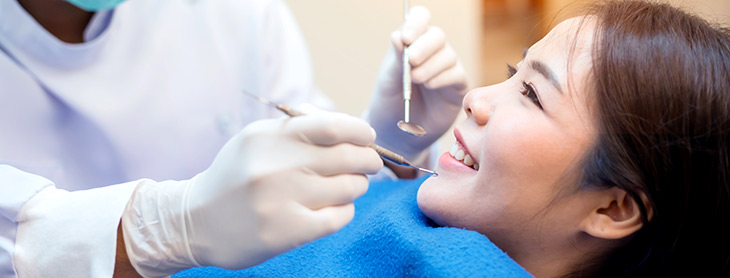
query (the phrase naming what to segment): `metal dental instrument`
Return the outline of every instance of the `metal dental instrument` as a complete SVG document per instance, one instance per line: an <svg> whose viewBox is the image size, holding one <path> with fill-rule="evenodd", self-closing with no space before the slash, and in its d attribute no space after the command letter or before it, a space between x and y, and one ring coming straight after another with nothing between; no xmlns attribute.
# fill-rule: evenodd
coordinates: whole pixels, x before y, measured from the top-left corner
<svg viewBox="0 0 730 278"><path fill-rule="evenodd" d="M402 63L403 69L403 85L404 111L404 120L398 121L397 126L404 132L417 136L422 136L426 134L425 129L418 125L410 122L410 102L412 90L412 82L410 72L411 68L407 52L408 46L404 46ZM404 0L404 22L407 20L409 7L409 0Z"/></svg>
<svg viewBox="0 0 730 278"><path fill-rule="evenodd" d="M389 150L379 146L375 144L371 144L369 147L374 149L381 157L396 164L409 167L426 173L430 173L435 176L439 176L435 171L416 166L414 165L403 157Z"/></svg>
<svg viewBox="0 0 730 278"><path fill-rule="evenodd" d="M375 144L371 144L369 147L375 150L382 158L402 166L406 166L424 172L432 174L439 176L435 171L416 166L407 160L402 156L396 153ZM274 107L291 117L301 116L305 114L293 109L287 106L281 104L275 103L267 99L243 90L243 93L255 99L260 102Z"/></svg>

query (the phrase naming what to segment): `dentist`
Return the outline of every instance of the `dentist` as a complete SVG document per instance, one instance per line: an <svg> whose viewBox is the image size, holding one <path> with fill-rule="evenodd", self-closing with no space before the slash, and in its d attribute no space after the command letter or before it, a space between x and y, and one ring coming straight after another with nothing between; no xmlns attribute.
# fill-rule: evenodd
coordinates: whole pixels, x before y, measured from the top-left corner
<svg viewBox="0 0 730 278"><path fill-rule="evenodd" d="M106 277L116 275L168 276L180 270L198 266L245 268L340 229L350 221L354 213L352 201L368 189L367 175L379 172L383 162L368 146L374 142L399 152L418 164L428 160L428 149L449 126L458 112L466 86L464 70L441 30L429 25L429 12L420 6L411 10L410 20L392 36L393 43L380 72L370 109L364 120L331 111L293 118L273 118L281 113L244 97L242 89L290 105L306 103L329 110L334 105L313 86L310 62L304 41L288 8L279 0L154 1L20 0L0 2L0 251L0 277ZM428 136L415 138L392 130L401 115L400 55L403 45L409 45L415 86L413 103L423 108L414 115L429 132ZM401 175L413 175L396 168Z"/></svg>

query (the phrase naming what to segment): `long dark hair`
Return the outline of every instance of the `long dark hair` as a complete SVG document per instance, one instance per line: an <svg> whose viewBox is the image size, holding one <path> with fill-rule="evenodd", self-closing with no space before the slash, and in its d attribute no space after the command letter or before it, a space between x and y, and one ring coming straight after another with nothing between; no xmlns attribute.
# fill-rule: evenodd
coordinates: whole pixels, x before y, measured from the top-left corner
<svg viewBox="0 0 730 278"><path fill-rule="evenodd" d="M591 269L578 270L574 273L589 273L593 276L617 277L632 276L650 277L663 276L705 275L730 277L730 201L729 176L730 157L728 152L730 125L730 33L727 29L715 27L706 21L669 5L642 1L607 1L593 5L588 9L586 18L597 22L593 55L593 88L591 97L595 99L599 131L597 143L587 157L583 174L585 186L618 187L629 193L640 207L644 224L642 229L627 239L626 243L613 252L598 259ZM646 194L654 216L649 219L639 193Z"/></svg>

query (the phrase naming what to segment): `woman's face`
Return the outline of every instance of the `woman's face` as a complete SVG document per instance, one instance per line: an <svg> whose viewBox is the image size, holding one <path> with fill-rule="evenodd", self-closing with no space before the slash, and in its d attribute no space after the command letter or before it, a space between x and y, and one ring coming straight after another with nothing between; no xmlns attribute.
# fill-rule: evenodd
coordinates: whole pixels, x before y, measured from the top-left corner
<svg viewBox="0 0 730 278"><path fill-rule="evenodd" d="M574 191L564 191L577 188L578 162L595 141L594 122L589 112L590 102L585 99L591 64L592 33L595 27L590 23L584 24L579 34L578 29L579 17L561 23L545 37L527 50L525 58L516 65L517 73L502 83L471 90L462 103L468 119L456 125L454 134L456 141L450 153L443 154L439 159L438 176L427 179L418 191L418 203L423 212L439 225L471 229L483 233L520 263L519 257L538 248L544 248L563 240L581 216L576 208L588 206ZM561 193L566 197L555 198Z"/></svg>

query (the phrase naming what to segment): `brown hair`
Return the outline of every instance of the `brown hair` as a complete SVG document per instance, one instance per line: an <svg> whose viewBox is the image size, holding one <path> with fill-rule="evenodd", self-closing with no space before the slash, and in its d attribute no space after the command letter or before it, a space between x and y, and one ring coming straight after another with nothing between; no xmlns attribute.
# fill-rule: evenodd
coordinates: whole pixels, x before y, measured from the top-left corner
<svg viewBox="0 0 730 278"><path fill-rule="evenodd" d="M727 29L714 27L705 20L665 4L642 1L607 1L591 6L586 14L597 21L593 54L593 95L599 128L599 139L587 157L583 174L584 186L617 187L629 193L639 205L644 223L643 227L615 251L599 259L591 270L577 270L599 276L669 276L687 273L722 274L726 278L730 269L730 201L729 176L730 157L728 152L730 124L730 33ZM650 220L639 194L647 195L654 217Z"/></svg>

